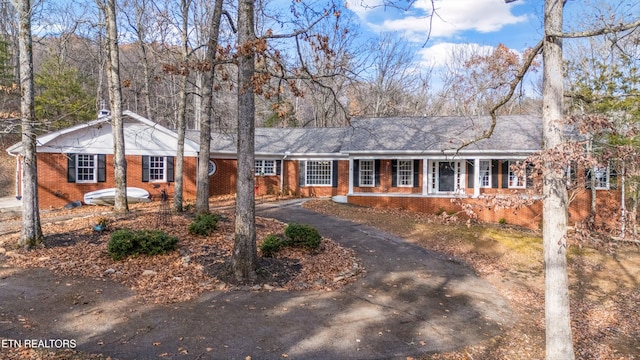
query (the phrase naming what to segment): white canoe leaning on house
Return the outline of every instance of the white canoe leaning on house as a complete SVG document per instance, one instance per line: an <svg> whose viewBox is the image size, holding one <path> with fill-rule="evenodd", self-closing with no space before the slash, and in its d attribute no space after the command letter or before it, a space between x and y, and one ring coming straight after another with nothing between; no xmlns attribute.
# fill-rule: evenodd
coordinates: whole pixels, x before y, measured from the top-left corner
<svg viewBox="0 0 640 360"><path fill-rule="evenodd" d="M84 203L88 205L114 205L115 201L115 188L108 188L89 192L84 195ZM150 202L150 194L145 190L140 188L132 187L127 187L127 197L128 203Z"/></svg>

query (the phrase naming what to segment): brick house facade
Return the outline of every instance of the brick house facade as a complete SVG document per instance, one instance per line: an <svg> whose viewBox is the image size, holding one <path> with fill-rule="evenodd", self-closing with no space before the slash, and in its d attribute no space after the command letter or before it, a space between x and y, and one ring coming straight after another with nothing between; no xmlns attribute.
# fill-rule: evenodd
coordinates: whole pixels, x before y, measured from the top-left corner
<svg viewBox="0 0 640 360"><path fill-rule="evenodd" d="M463 205L473 207L479 220L490 222L501 222L535 228L541 225L541 201L531 178L515 169L515 165L541 149L541 118L533 116L507 116L500 118L491 137L461 148L462 144L474 139L488 127L490 119L486 117L381 118L353 119L349 127L337 128L257 128L255 135L255 195L273 194L304 197L333 197L337 200L360 206L398 208L428 213L459 212ZM112 145L108 118L99 120L42 136L38 141L39 200L42 208L60 207L72 201L81 200L84 192L113 187ZM128 185L145 189L156 199L162 189L173 195L173 157L176 152L176 133L130 112L126 112L125 133ZM212 133L210 147L212 163L216 169L209 179L209 196L235 194L237 173L236 147L237 141L234 131ZM620 218L622 197L614 167L590 171L582 169L571 177L584 179L588 173L596 177L597 212L596 221L614 225ZM199 135L196 131L187 131L184 171L184 199L195 199L197 158ZM569 216L570 224L590 217L592 191L587 189L584 181L573 192ZM96 176L88 181L74 181L69 174L81 174L69 160L78 154L85 160L95 156ZM164 177L150 181L145 176L145 156L160 162ZM518 206L502 208L491 200L515 196L531 200ZM8 151L19 157L20 147L18 143Z"/></svg>

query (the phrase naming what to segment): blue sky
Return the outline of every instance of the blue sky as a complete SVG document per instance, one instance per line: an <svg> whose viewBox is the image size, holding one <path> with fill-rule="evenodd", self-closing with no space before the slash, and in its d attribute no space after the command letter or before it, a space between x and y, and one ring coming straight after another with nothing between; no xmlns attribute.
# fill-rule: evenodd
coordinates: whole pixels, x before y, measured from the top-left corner
<svg viewBox="0 0 640 360"><path fill-rule="evenodd" d="M451 53L451 48L472 46L490 50L501 43L519 53L535 45L542 37L543 19L543 0L519 0L507 4L502 0L434 0L438 17L434 17L429 41L425 44L429 28L429 15L432 10L431 0L416 0L409 12L382 6L384 0L346 0L346 6L358 16L362 31L371 34L393 31L413 44L418 52L419 60L425 66L431 65L436 67L446 62ZM635 20L640 16L640 3L636 0L568 0L565 6L565 29L599 26L595 19L601 16L607 20L609 13L615 13L619 22ZM397 0L397 3L405 4L410 1Z"/></svg>
<svg viewBox="0 0 640 360"><path fill-rule="evenodd" d="M410 42L415 46L423 63L437 66L445 62L453 47L470 45L489 48L493 48L502 43L511 49L520 52L535 45L541 37L541 26L542 1L534 0L521 0L508 4L501 0L439 0L435 1L438 16L434 17L429 40L427 41L429 26L428 16L431 12L431 0L418 0L413 8L407 12L387 7L381 7L382 0L348 0L347 5L358 17L363 31L372 33L387 32L394 32Z"/></svg>

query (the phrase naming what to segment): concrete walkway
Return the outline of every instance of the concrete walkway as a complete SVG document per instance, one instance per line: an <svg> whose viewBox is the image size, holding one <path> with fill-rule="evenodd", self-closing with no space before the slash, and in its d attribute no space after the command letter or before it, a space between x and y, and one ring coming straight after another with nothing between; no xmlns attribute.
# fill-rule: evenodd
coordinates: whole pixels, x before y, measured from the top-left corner
<svg viewBox="0 0 640 360"><path fill-rule="evenodd" d="M78 349L108 355L116 359L198 358L206 359L281 359L286 356L291 359L398 359L455 349L489 339L513 323L510 307L488 283L477 277L460 262L428 251L370 227L322 215L301 208L298 202L260 205L258 215L316 226L321 234L353 249L362 260L367 275L338 291L270 292L235 291L206 293L194 301L166 306L136 304L132 292L117 284L99 279L60 278L43 269L31 270L0 268L0 337L11 339L76 339ZM78 293L88 287L96 291Z"/></svg>

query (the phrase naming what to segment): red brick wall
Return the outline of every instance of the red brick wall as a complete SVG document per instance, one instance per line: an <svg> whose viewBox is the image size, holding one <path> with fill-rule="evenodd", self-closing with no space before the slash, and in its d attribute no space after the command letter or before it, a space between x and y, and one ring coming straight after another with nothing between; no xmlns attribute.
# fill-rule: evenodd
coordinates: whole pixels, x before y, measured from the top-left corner
<svg viewBox="0 0 640 360"><path fill-rule="evenodd" d="M216 173L209 178L209 195L220 195L235 194L236 190L237 168L237 160L233 159L211 159L216 165Z"/></svg>
<svg viewBox="0 0 640 360"><path fill-rule="evenodd" d="M339 195L345 195L348 191L349 164L347 160L342 160L338 161L338 187L322 186L311 186L299 187L300 162L296 160L285 160L281 168L282 175L263 176L257 176L254 181L258 187L257 194L262 195L279 194L281 190L281 176L283 179L282 191L284 195L292 196L317 197ZM217 166L216 173L210 178L210 195L218 195L235 194L236 190L237 166L237 161L233 159L213 159Z"/></svg>
<svg viewBox="0 0 640 360"><path fill-rule="evenodd" d="M42 209L62 207L67 204L77 200L82 201L85 193L96 190L115 187L112 155L106 155L106 182L92 183L71 183L67 181L67 155L55 153L38 153L38 180L39 204ZM127 156L127 186L143 188L148 191L153 199L158 199L162 189L166 189L169 195L173 196L174 188L173 183L142 182L142 156ZM196 163L196 157L185 157L184 165L183 196L185 200L195 199L196 189L195 183Z"/></svg>

